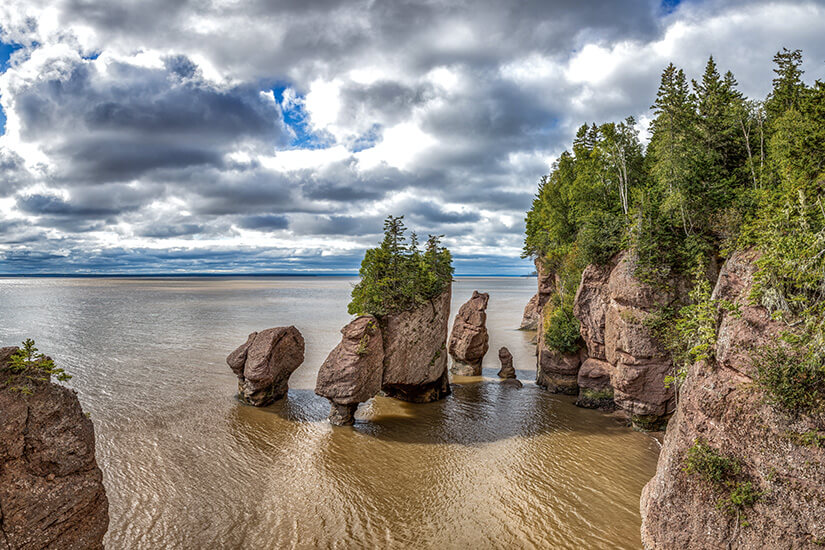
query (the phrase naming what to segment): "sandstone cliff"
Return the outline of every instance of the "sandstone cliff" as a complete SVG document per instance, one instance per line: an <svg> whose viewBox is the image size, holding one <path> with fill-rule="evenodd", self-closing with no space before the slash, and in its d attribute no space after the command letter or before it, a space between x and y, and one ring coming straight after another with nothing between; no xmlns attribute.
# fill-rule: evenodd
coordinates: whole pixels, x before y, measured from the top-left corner
<svg viewBox="0 0 825 550"><path fill-rule="evenodd" d="M525 307L520 327L520 330L537 330L541 315L544 307L557 287L556 274L549 270L545 269L541 261L537 259L535 262L538 288L536 294L530 299Z"/></svg>
<svg viewBox="0 0 825 550"><path fill-rule="evenodd" d="M27 380L26 384L32 395L11 389L16 383L6 384L11 374L4 370L9 357L18 348L0 348L0 479L0 550L35 549L101 549L104 535L108 527L108 502L102 482L102 474L95 460L95 437L92 422L83 412L75 392L47 381Z"/></svg>
<svg viewBox="0 0 825 550"><path fill-rule="evenodd" d="M645 429L655 429L661 426L675 407L673 390L665 387L664 378L673 371L669 356L653 336L645 321L661 307L674 302L682 291L678 281L666 286L676 290L666 291L643 283L634 276L635 265L632 255L622 252L607 266L588 266L583 273L582 280L576 295L573 311L580 323L581 334L588 351L581 368L577 370L578 404L587 407L611 408L611 399L618 408L628 415L635 426Z"/></svg>
<svg viewBox="0 0 825 550"><path fill-rule="evenodd" d="M641 502L643 544L646 549L767 548L822 548L825 538L825 425L809 418L793 418L765 403L764 395L754 387L754 366L750 357L751 352L774 337L781 328L780 323L772 321L764 308L751 305L749 297L753 282L755 253L740 252L733 255L722 268L714 292L714 298L724 299L739 305L741 316L724 312L719 326L714 361L698 363L692 366L680 391L677 410L668 426L656 474L644 489ZM721 483L710 483L697 474L686 471L687 457L698 448L706 449L730 466ZM749 506L747 495L756 500Z"/></svg>

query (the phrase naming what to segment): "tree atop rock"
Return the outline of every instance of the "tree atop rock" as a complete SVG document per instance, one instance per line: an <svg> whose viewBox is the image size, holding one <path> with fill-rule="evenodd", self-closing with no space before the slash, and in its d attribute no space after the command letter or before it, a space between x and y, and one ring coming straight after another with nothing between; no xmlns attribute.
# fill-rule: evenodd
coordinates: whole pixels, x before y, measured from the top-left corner
<svg viewBox="0 0 825 550"><path fill-rule="evenodd" d="M359 272L361 280L353 289L351 302L348 307L349 313L357 315L373 315L379 317L412 309L440 295L451 284L453 271L451 253L439 243L442 236L430 235L422 252L419 248L417 235L413 232L408 243L403 217L388 216L384 223L384 238L378 247L367 250Z"/></svg>

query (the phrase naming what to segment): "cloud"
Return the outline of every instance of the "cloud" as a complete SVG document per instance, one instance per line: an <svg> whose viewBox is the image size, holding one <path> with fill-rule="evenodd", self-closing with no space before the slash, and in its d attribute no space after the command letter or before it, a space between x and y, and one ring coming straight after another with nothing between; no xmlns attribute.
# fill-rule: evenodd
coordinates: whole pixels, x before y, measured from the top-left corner
<svg viewBox="0 0 825 550"><path fill-rule="evenodd" d="M18 45L0 75L0 106L8 119L0 148L0 272L234 270L355 270L365 248L377 242L385 215L402 215L421 234L443 234L465 273L528 272L533 266L519 258L525 211L530 205L539 179L566 146L579 125L633 116L646 121L662 67L673 60L695 78L712 52L723 69L733 69L745 94L763 98L771 82L770 57L783 46L805 49L808 80L825 77L824 4L812 1L579 1L381 2L358 0L220 2L215 0L9 0L0 7L0 42Z"/></svg>

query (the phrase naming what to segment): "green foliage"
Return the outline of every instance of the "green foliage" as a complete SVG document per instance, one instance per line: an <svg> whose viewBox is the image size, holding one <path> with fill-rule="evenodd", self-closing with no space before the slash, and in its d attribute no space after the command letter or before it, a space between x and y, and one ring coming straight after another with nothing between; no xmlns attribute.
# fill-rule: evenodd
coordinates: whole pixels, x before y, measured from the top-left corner
<svg viewBox="0 0 825 550"><path fill-rule="evenodd" d="M64 382L72 378L64 369L57 367L51 359L38 352L33 339L26 339L22 344L21 348L12 355L6 365L0 368L0 373L5 372L6 376L0 380L0 387L7 386L13 391L19 392L25 395L31 395L33 391L32 383L43 382L49 382L53 376L57 381Z"/></svg>
<svg viewBox="0 0 825 550"><path fill-rule="evenodd" d="M451 253L439 244L441 236L430 235L422 252L419 248L416 234L412 233L408 244L405 236L406 228L403 223L403 217L388 216L384 224L384 238L379 247L367 250L359 272L361 280L353 289L348 311L352 314L370 314L380 316L411 309L440 295L451 284L453 271Z"/></svg>
<svg viewBox="0 0 825 550"><path fill-rule="evenodd" d="M724 456L720 452L703 441L697 439L687 453L684 470L689 475L695 475L707 482L716 485L721 485L741 472L741 465L734 459Z"/></svg>
<svg viewBox="0 0 825 550"><path fill-rule="evenodd" d="M686 376L689 366L696 362L714 360L719 319L722 310L736 316L740 314L737 306L726 300L712 298L711 285L704 268L706 263L700 255L695 261L695 266L692 271L693 282L688 297L690 302L677 310L673 307L666 307L644 321L646 325L670 353L674 364L674 374L665 378L666 387L673 385L680 386Z"/></svg>
<svg viewBox="0 0 825 550"><path fill-rule="evenodd" d="M622 218L597 210L583 225L578 235L578 244L585 264L607 264L614 255L622 249L625 224Z"/></svg>
<svg viewBox="0 0 825 550"><path fill-rule="evenodd" d="M732 484L728 496L721 499L718 504L718 507L729 514L736 514L742 511L746 508L752 507L761 497L763 493L755 489L751 481L740 481Z"/></svg>
<svg viewBox="0 0 825 550"><path fill-rule="evenodd" d="M687 453L683 470L689 475L698 477L723 494L717 504L718 508L730 514L738 514L755 504L763 494L755 488L751 481L743 479L743 469L741 463L734 458L726 456L702 440L697 439Z"/></svg>
<svg viewBox="0 0 825 550"><path fill-rule="evenodd" d="M821 448L825 447L825 434L818 433L817 431L810 430L802 433L786 432L786 437L794 443L801 446L810 447Z"/></svg>
<svg viewBox="0 0 825 550"><path fill-rule="evenodd" d="M825 363L820 346L810 341L810 336L806 334L801 337L796 333L786 332L778 341L760 348L755 354L754 360L756 367L755 383L764 393L768 403L793 415L818 413L825 409Z"/></svg>
<svg viewBox="0 0 825 550"><path fill-rule="evenodd" d="M564 353L573 353L579 350L581 346L580 331L579 321L573 315L572 308L572 304L567 301L554 307L546 307L543 321L544 333L543 337L546 345L551 349Z"/></svg>

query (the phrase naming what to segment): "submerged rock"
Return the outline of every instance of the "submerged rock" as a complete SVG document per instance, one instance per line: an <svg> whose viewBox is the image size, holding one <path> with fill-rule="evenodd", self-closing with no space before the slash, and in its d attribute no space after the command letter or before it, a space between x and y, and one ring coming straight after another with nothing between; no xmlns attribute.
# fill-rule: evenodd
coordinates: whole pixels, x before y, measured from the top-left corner
<svg viewBox="0 0 825 550"><path fill-rule="evenodd" d="M6 387L0 382L0 549L70 548L101 549L109 521L107 499L100 469L95 460L95 436L92 421L84 413L74 391L48 381L25 380L32 395L26 395L11 388L19 387L16 381ZM0 348L0 371L6 366L9 358L18 348ZM0 372L4 379L7 373Z"/></svg>
<svg viewBox="0 0 825 550"><path fill-rule="evenodd" d="M448 355L447 350L447 335L451 293L449 286L441 295L412 310L388 315L381 319L381 330L384 346L384 371L382 383L382 390L387 396L410 402L430 402L446 397L450 392L447 370Z"/></svg>
<svg viewBox="0 0 825 550"><path fill-rule="evenodd" d="M250 334L248 340L227 357L227 363L239 379L239 399L248 404L256 406L265 406L285 396L288 390L288 382L290 375L303 363L305 343L301 334L295 326L271 328L260 332Z"/></svg>
<svg viewBox="0 0 825 550"><path fill-rule="evenodd" d="M513 357L507 347L501 347L498 354L501 365L501 367L498 373L498 377L505 379L516 379L516 373L513 364Z"/></svg>
<svg viewBox="0 0 825 550"><path fill-rule="evenodd" d="M489 337L486 325L486 310L490 294L474 291L471 299L461 306L456 316L450 338L448 350L454 361L452 371L456 374L466 376L480 376L483 359L489 347Z"/></svg>
<svg viewBox="0 0 825 550"><path fill-rule="evenodd" d="M382 335L378 321L374 316L366 315L357 318L341 329L342 340L332 351L319 369L316 384L315 393L330 400L331 404L330 422L336 425L350 424L354 422L354 414L359 403L367 401L380 391L382 382L384 353Z"/></svg>
<svg viewBox="0 0 825 550"><path fill-rule="evenodd" d="M655 476L643 489L641 501L642 543L647 550L718 548L820 548L825 531L825 457L825 426L821 417L789 414L768 404L766 397L754 384L756 364L751 355L762 345L774 341L778 333L788 327L780 321L773 321L765 308L752 304L750 296L754 281L756 253L735 252L722 267L712 296L738 305L739 314L723 309L714 351L716 361L692 364L680 389L677 410L668 425ZM717 485L685 470L687 454L698 442L735 466ZM749 503L742 498L747 493L754 499ZM740 491L736 502L731 500L735 490Z"/></svg>

